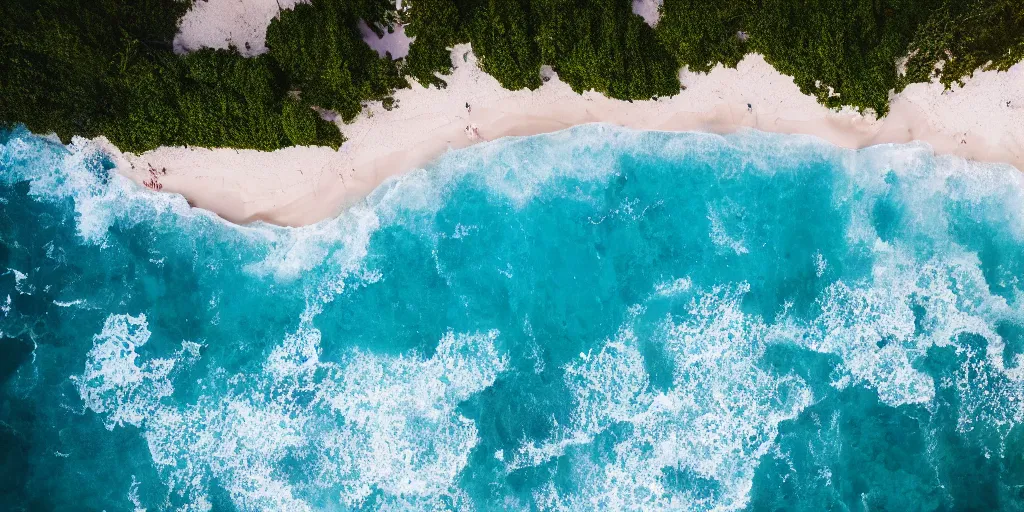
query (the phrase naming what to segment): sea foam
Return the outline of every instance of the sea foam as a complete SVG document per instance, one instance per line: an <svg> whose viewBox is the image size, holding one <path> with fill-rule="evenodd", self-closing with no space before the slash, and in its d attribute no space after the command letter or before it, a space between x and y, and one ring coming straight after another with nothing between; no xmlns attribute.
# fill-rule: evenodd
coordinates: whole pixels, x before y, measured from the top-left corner
<svg viewBox="0 0 1024 512"><path fill-rule="evenodd" d="M68 146L15 129L0 138L0 269L0 325L0 341L11 356L0 368L4 397L0 440L12 447L11 502L55 509L307 510L366 509L437 510L696 510L874 508L990 509L1018 503L1016 455L1024 448L1024 302L1024 179L1012 168L935 155L923 144L888 145L850 152L808 137L745 132L731 135L637 132L598 124L531 138L510 138L443 155L428 167L390 180L337 218L306 227L232 226L170 194L154 194L117 175L111 159L83 139Z"/></svg>

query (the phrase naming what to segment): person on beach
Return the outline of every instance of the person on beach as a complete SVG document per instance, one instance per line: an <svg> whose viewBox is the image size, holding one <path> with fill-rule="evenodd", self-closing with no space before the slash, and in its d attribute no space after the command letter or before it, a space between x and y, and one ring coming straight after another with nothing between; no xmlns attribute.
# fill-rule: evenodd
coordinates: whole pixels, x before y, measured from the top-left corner
<svg viewBox="0 0 1024 512"><path fill-rule="evenodd" d="M470 141L484 141L485 139L480 135L478 127L475 124L466 126L465 132Z"/></svg>

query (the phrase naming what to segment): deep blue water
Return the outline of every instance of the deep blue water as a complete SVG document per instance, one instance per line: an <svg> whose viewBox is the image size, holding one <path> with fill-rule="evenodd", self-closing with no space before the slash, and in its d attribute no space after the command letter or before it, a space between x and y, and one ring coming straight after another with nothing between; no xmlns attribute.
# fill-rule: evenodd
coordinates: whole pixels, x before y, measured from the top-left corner
<svg viewBox="0 0 1024 512"><path fill-rule="evenodd" d="M171 195L143 191L116 175L109 160L86 142L65 146L20 130L0 135L0 506L5 510L380 510L1024 510L1024 282L1024 179L1013 168L935 156L923 145L880 146L854 153L810 138L747 132L729 136L636 132L595 125L543 136L505 140L447 154L429 168L392 181L336 219L301 229L231 226Z"/></svg>

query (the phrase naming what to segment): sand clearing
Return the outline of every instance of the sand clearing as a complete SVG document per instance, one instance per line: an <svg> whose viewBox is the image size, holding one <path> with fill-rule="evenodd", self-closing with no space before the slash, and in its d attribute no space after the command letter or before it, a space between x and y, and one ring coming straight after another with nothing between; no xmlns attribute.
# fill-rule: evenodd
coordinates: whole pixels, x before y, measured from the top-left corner
<svg viewBox="0 0 1024 512"><path fill-rule="evenodd" d="M196 0L190 9L179 21L179 31L173 42L175 53L184 53L205 48L226 49L233 45L244 56L254 56L266 52L266 28L282 9L289 9L307 0Z"/></svg>
<svg viewBox="0 0 1024 512"><path fill-rule="evenodd" d="M979 72L963 86L946 92L941 84L914 84L892 99L890 115L880 120L848 110L838 112L827 109L799 91L791 78L778 72L759 55L749 54L734 70L718 66L708 74L680 73L685 90L674 97L632 102L613 100L592 92L577 94L546 69L549 80L537 91L503 89L495 79L480 70L468 44L458 46L451 52L455 69L445 89L413 87L396 92L397 108L387 112L379 103L369 104L353 123L340 126L348 141L337 151L324 148L290 148L272 152L230 149L162 148L139 155L122 154L111 148L122 172L141 184L152 178L149 167L167 171L157 177L162 191L181 193L193 203L238 224L259 220L284 225L304 225L337 215L340 210L362 198L389 177L421 167L444 152L499 137L545 133L585 123L602 122L638 129L679 131L696 130L726 133L749 127L774 132L814 135L846 148L919 140L931 144L936 151L988 162L1006 162L1024 170L1024 62L1005 72Z"/></svg>
<svg viewBox="0 0 1024 512"><path fill-rule="evenodd" d="M358 27L362 38L379 56L383 57L389 54L392 59L399 59L407 56L413 39L405 34L405 27L402 25L397 25L391 33L384 30L384 37L379 37L364 20L359 20Z"/></svg>
<svg viewBox="0 0 1024 512"><path fill-rule="evenodd" d="M660 19L660 8L663 3L663 0L632 0L632 12L642 17L648 25L654 27Z"/></svg>

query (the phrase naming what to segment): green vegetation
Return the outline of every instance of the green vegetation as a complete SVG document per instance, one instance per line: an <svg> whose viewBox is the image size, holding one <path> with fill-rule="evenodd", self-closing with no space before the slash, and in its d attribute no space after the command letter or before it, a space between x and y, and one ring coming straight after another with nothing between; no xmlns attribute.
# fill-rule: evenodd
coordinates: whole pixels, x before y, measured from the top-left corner
<svg viewBox="0 0 1024 512"><path fill-rule="evenodd" d="M748 50L744 42L739 35L743 27L744 13L748 6L741 2L725 2L702 0L666 0L663 7L661 19L657 27L658 36L680 62L688 66L691 71L708 72L717 64L721 63L729 67L735 67Z"/></svg>
<svg viewBox="0 0 1024 512"><path fill-rule="evenodd" d="M911 56L906 63L907 71L899 85L900 89L909 83L927 81L935 74L947 87L956 82L960 82L978 68L1004 71L1024 57L1024 2L1017 0L944 0L931 17L919 29L911 44ZM934 71L941 61L941 71Z"/></svg>
<svg viewBox="0 0 1024 512"><path fill-rule="evenodd" d="M345 121L351 120L360 112L362 100L382 100L390 96L394 89L408 86L391 61L381 58L363 42L356 27L360 17L350 4L339 0L298 5L279 19L272 22L267 31L267 45L270 50L269 55L284 71L290 84L301 92L302 101L339 113Z"/></svg>
<svg viewBox="0 0 1024 512"><path fill-rule="evenodd" d="M404 72L424 85L433 85L444 87L445 83L437 74L448 74L452 71L449 48L459 43L469 41L467 28L470 24L472 14L475 10L475 0L415 0L409 4L407 35L415 38L415 42L411 45Z"/></svg>
<svg viewBox="0 0 1024 512"><path fill-rule="evenodd" d="M434 74L451 70L447 48L461 42L471 42L484 68L508 88L537 88L536 72L541 64L548 64L576 91L593 89L619 99L642 99L679 92L676 71L681 66L704 73L720 63L734 68L746 53L759 52L780 71L793 76L800 89L831 108L847 105L884 114L888 109L888 94L911 83L930 80L938 63L944 64L937 76L949 86L979 68L1004 70L1024 57L1024 3L1020 0L664 0L661 19L653 30L632 12L629 0L410 0L413 4L406 17L418 38L409 58L410 75L425 84L443 81ZM909 55L904 76L897 74L897 62Z"/></svg>
<svg viewBox="0 0 1024 512"><path fill-rule="evenodd" d="M794 76L796 83L804 93L815 95L821 103L834 108L843 105L851 105L862 108L870 107L882 115L888 110L888 93L897 83L896 61L907 53L911 37L931 10L921 7L931 0L763 0L756 15L747 17L751 49L764 54L767 61L783 73Z"/></svg>
<svg viewBox="0 0 1024 512"><path fill-rule="evenodd" d="M1013 0L762 0L757 11L747 15L751 48L762 53L780 71L794 76L802 91L816 95L821 102L831 107L846 105L873 109L880 115L887 112L889 90L902 90L908 83L930 81L937 64L944 62L939 77L947 86L971 74L978 68L1006 69L1024 56L1024 2ZM909 54L905 76L898 76L896 63Z"/></svg>
<svg viewBox="0 0 1024 512"><path fill-rule="evenodd" d="M11 0L0 3L0 122L23 122L31 130L44 133L54 131L64 139L76 134L95 135L109 122L113 98L116 93L112 78L126 72L131 62L141 55L170 52L170 44L176 29L175 20L186 11L188 5L176 0L152 0L129 2L82 0Z"/></svg>
<svg viewBox="0 0 1024 512"><path fill-rule="evenodd" d="M444 85L443 79L437 75L450 73L451 67L449 47L469 41L478 56L483 69L494 76L504 87L512 89L540 87L539 71L542 63L551 65L563 80L578 92L592 89L619 99L647 99L660 95L672 95L679 91L677 62L642 19L631 13L631 0L413 0L407 14L409 35L415 36L405 72L425 85Z"/></svg>
<svg viewBox="0 0 1024 512"><path fill-rule="evenodd" d="M361 110L361 101L387 99L396 87L406 86L395 62L379 57L361 41L356 24L359 19L379 20L388 14L386 1L317 0L284 13L268 28L268 54L246 59L233 50L203 50L183 56L173 54L171 45L178 20L191 3L180 0L13 0L0 4L0 124L23 123L33 132L55 132L65 141L73 135L104 135L124 150L143 151L162 145L221 146L270 150L292 145L341 145L341 133L314 110L314 106L336 111L345 119L351 119Z"/></svg>
<svg viewBox="0 0 1024 512"><path fill-rule="evenodd" d="M513 90L525 88L534 89L541 85L540 71L541 61L540 48L536 45L537 35L536 25L533 21L529 2L525 0L488 0L479 8L470 32L474 51L480 55L480 64L483 70L500 79L503 86Z"/></svg>
<svg viewBox="0 0 1024 512"><path fill-rule="evenodd" d="M1005 70L1024 57L1024 3L1020 0L664 0L660 23L653 29L631 12L631 0L405 0L409 10L397 13L391 0L316 0L284 12L267 29L267 54L248 59L231 50L205 50L182 56L171 52L177 19L186 12L192 0L8 0L0 3L0 125L23 123L34 132L56 132L60 137L105 135L124 150L141 151L164 145L225 146L269 150L291 145L340 145L341 133L318 112L332 111L348 122L359 113L365 101L378 100L393 106L392 92L407 85L406 75L426 85L445 86L444 75L451 71L451 46L471 42L481 67L509 89L539 88L541 65L550 65L575 91L593 90L628 101L679 93L678 70L682 65L704 73L719 64L734 66L749 52L759 52L781 72L792 75L800 89L832 108L847 105L886 113L889 91L936 78L949 86L979 69ZM398 21L407 23L407 34L416 38L405 60L381 58L360 39L358 20L368 20L375 30ZM896 66L903 59L905 74Z"/></svg>
<svg viewBox="0 0 1024 512"><path fill-rule="evenodd" d="M630 0L539 0L534 3L539 19L539 43L544 61L552 66L563 80L578 92L590 89L621 99L648 99L661 95L673 95L679 92L678 65L670 53L658 42L653 30L638 16L632 14Z"/></svg>
<svg viewBox="0 0 1024 512"><path fill-rule="evenodd" d="M100 131L121 148L150 148L160 145L226 146L270 150L281 146L285 137L281 115L281 78L275 75L265 56L252 59L237 58L235 52L204 50L182 58L159 56L155 60L141 59L126 68L126 73L119 75L114 84L119 95L113 105L118 109Z"/></svg>

